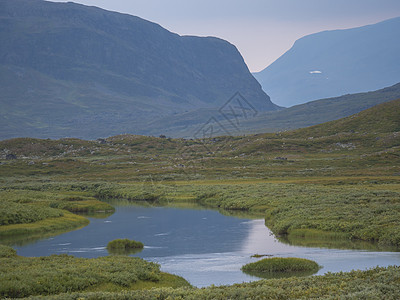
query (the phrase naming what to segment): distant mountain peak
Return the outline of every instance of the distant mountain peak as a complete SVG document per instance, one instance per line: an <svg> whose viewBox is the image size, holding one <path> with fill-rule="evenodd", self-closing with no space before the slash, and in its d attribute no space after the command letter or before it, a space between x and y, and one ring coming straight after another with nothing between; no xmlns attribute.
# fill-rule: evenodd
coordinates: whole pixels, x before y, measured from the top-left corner
<svg viewBox="0 0 400 300"><path fill-rule="evenodd" d="M263 87L264 91L270 95L275 104L287 107L323 98L334 97L352 93L363 92L380 89L400 82L400 40L396 37L400 36L400 17L374 24L350 29L330 30L308 35L297 40L289 50L264 70L254 74Z"/></svg>

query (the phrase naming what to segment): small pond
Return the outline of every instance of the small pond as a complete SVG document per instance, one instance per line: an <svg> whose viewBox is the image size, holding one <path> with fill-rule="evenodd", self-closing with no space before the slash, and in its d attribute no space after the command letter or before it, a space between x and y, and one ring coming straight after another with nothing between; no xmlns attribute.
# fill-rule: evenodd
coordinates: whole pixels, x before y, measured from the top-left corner
<svg viewBox="0 0 400 300"><path fill-rule="evenodd" d="M260 279L240 272L241 265L257 260L250 255L257 254L263 254L278 257L299 257L314 260L324 267L316 274L322 274L327 272L348 271L355 269L365 269L380 266L396 265L400 264L400 252L384 252L361 250L347 250L294 246L278 241L264 224L264 220L229 216L221 214L217 211L206 209L186 209L167 207L154 207L113 203L117 211L113 215L103 218L90 218L91 223L84 228L34 242L13 244L19 255L26 256L42 256L65 253L80 257L90 258L108 255L106 246L109 241L119 238L128 238L143 242L145 246L143 251L134 255L160 264L163 271L179 275L185 278L194 286L201 287L212 285L225 285L251 281Z"/></svg>

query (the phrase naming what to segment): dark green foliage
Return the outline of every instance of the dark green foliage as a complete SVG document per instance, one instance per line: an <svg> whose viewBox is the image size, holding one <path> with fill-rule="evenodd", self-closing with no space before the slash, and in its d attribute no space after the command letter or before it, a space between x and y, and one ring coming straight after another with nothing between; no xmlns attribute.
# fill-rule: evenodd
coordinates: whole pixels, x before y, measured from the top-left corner
<svg viewBox="0 0 400 300"><path fill-rule="evenodd" d="M144 245L143 243L138 241L126 239L115 239L117 240L110 241L107 246L107 249L110 251L127 251L137 249L143 249Z"/></svg>
<svg viewBox="0 0 400 300"><path fill-rule="evenodd" d="M301 277L292 277L284 279L262 280L249 283L237 284L230 286L211 287L202 289L182 288L175 289L169 288L136 291L132 291L121 293L109 293L105 292L64 294L57 296L50 296L51 299L69 300L83 298L89 300L99 299L102 300L110 299L121 300L136 299L145 300L187 299L191 300L204 299L222 300L231 299L302 299L327 299L331 300L338 299L384 299L397 300L400 293L400 268L395 266L386 268L377 268L366 271L354 271L346 273L329 273L323 276ZM41 298L31 298L34 299L43 299Z"/></svg>
<svg viewBox="0 0 400 300"><path fill-rule="evenodd" d="M242 267L242 271L247 272L262 272L269 273L292 272L308 272L306 271L317 272L320 267L316 262L307 259L288 257L290 258L282 258L274 257L272 258L265 258L256 262L247 264Z"/></svg>
<svg viewBox="0 0 400 300"><path fill-rule="evenodd" d="M145 261L139 258L119 256L102 257L95 259L76 258L72 256L64 255L53 255L49 257L29 258L20 257L16 258L0 258L0 297L25 297L31 295L52 295L67 292L82 291L90 287L94 288L101 285L110 284L120 289L129 288L133 284L139 281L145 281L156 282L160 280L161 273L157 264Z"/></svg>
<svg viewBox="0 0 400 300"><path fill-rule="evenodd" d="M110 205L90 197L79 191L73 191L76 187L61 191L56 186L53 191L49 191L45 186L39 185L27 186L15 189L9 187L0 189L0 236L17 241L19 236L46 234L53 232L64 232L68 229L72 229L86 225L90 222L84 217L67 212L113 212L114 208Z"/></svg>
<svg viewBox="0 0 400 300"><path fill-rule="evenodd" d="M13 248L6 246L0 244L0 258L9 258L14 257L16 256L16 252Z"/></svg>
<svg viewBox="0 0 400 300"><path fill-rule="evenodd" d="M42 205L15 203L17 202L10 202L0 201L0 225L21 224L31 223L45 219L50 218L59 217L63 216L62 210L56 209Z"/></svg>

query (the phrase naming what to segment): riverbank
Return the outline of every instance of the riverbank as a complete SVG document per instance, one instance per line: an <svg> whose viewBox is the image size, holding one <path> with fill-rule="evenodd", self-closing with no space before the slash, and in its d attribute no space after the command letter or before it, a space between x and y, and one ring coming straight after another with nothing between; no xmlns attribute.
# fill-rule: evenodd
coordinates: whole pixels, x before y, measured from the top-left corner
<svg viewBox="0 0 400 300"><path fill-rule="evenodd" d="M101 213L105 214L114 212L114 208L110 205L104 202L100 201L81 192L62 190L56 188L50 189L31 188L3 186L3 188L0 192L1 203L0 204L0 241L7 244L9 240L14 241L22 240L26 238L31 239L35 237L51 236L80 228L89 224L89 220L84 216L76 213Z"/></svg>

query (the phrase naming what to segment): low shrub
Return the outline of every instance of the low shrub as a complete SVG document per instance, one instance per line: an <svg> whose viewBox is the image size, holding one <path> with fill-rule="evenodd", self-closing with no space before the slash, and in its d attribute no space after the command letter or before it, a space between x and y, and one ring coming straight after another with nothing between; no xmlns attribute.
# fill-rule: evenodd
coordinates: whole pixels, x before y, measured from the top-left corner
<svg viewBox="0 0 400 300"><path fill-rule="evenodd" d="M0 298L13 298L26 297L32 295L53 295L61 293L83 291L87 289L95 290L98 288L103 288L107 285L112 289L116 291L132 288L135 283L142 281L151 283L156 283L162 278L159 265L136 257L113 256L101 257L94 259L78 258L67 255L53 255L48 257L0 257ZM2 245L0 252L11 252Z"/></svg>
<svg viewBox="0 0 400 300"><path fill-rule="evenodd" d="M242 271L247 272L299 272L318 271L320 267L316 262L306 259L289 257L291 258L282 258L274 257L272 258L265 258L256 262L247 264L242 267Z"/></svg>
<svg viewBox="0 0 400 300"><path fill-rule="evenodd" d="M12 248L7 246L1 245L0 246L0 258L6 258L15 257L16 255L16 251Z"/></svg>
<svg viewBox="0 0 400 300"><path fill-rule="evenodd" d="M126 239L115 239L117 240L110 241L107 246L107 249L112 250L122 250L139 249L143 249L144 246L142 242Z"/></svg>

